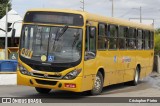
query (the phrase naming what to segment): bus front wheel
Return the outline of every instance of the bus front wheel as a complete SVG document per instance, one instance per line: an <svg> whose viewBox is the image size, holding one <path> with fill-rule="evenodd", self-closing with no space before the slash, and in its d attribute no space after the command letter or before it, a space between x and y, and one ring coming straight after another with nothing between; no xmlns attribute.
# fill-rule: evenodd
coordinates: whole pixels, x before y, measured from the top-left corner
<svg viewBox="0 0 160 106"><path fill-rule="evenodd" d="M103 77L101 73L102 72L98 72L95 79L93 86L93 90L92 88L91 93L93 95L97 95L101 93L103 88Z"/></svg>
<svg viewBox="0 0 160 106"><path fill-rule="evenodd" d="M50 92L51 90L52 89L43 88L35 87L36 91L41 94L46 94Z"/></svg>

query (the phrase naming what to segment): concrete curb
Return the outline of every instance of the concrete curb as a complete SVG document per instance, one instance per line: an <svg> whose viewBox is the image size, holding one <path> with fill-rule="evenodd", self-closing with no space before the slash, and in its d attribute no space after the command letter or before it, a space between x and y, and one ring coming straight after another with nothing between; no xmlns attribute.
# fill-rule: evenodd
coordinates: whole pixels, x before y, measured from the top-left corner
<svg viewBox="0 0 160 106"><path fill-rule="evenodd" d="M0 74L0 85L17 85L17 74Z"/></svg>

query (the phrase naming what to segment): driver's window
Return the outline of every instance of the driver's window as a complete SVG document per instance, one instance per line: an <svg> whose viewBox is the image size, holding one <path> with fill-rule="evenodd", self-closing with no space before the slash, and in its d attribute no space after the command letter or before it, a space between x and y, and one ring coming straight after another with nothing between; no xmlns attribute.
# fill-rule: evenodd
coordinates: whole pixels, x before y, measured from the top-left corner
<svg viewBox="0 0 160 106"><path fill-rule="evenodd" d="M87 31L86 42L86 51L89 51L95 53L96 51L96 27L87 27Z"/></svg>

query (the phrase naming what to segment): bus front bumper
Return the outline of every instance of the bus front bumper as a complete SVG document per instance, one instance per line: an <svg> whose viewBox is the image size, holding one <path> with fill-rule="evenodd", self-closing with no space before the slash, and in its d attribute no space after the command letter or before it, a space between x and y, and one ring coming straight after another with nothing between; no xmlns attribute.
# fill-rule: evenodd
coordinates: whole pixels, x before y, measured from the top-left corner
<svg viewBox="0 0 160 106"><path fill-rule="evenodd" d="M63 90L77 92L82 92L81 87L82 89L81 84L82 86L81 82L82 84L82 77L78 77L72 80L59 80L53 79L55 80L51 79L39 78L31 76L24 75L19 72L21 71L17 71L17 85L22 85L35 87L44 88L52 89L57 90Z"/></svg>

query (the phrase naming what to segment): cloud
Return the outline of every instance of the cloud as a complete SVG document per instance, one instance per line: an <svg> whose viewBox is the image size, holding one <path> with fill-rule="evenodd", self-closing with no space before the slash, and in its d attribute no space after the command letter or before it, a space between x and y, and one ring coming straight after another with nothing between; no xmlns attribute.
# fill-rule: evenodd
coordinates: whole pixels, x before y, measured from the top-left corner
<svg viewBox="0 0 160 106"><path fill-rule="evenodd" d="M156 24L156 27L159 27L160 21L159 19L158 21L159 15L160 17L160 9L159 4L160 6L160 0L114 0L114 16L116 17L123 18L127 19L133 17L139 17L139 8L141 5L142 9L142 17L149 18L153 18L158 20L155 20ZM82 5L82 3L80 3L80 0L13 0L12 3L13 3L12 7L22 16L23 16L25 12L29 9L34 8L67 8L72 9L81 10L80 8ZM111 16L112 4L113 3L109 0L85 0L85 10L89 12L98 14L106 16ZM134 9L135 8L137 9Z"/></svg>

